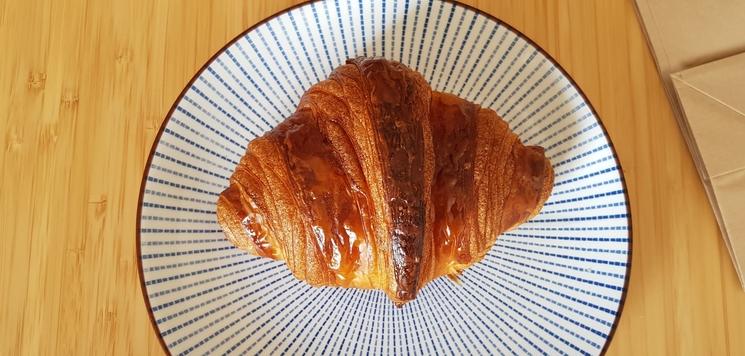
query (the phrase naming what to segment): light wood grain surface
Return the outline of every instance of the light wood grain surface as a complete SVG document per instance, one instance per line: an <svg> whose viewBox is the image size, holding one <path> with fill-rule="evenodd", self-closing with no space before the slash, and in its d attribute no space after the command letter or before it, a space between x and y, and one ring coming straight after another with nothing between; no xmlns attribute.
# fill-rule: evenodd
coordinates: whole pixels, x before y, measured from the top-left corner
<svg viewBox="0 0 745 356"><path fill-rule="evenodd" d="M138 281L135 236L137 198L144 164L158 128L183 86L213 53L247 27L291 5L294 1L200 1L0 0L0 291L0 355L73 354L159 354L163 352L148 317ZM576 80L597 110L615 144L629 188L633 220L633 265L626 305L608 354L692 355L715 354L745 355L745 293L741 290L690 157L673 118L630 0L579 0L567 1L487 0L466 2L503 19L542 45Z"/></svg>

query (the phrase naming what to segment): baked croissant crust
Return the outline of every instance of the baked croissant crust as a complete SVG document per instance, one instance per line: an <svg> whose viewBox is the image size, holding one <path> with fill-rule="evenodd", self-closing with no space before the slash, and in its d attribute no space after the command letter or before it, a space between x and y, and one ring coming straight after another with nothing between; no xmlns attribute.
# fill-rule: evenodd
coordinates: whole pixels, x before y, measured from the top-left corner
<svg viewBox="0 0 745 356"><path fill-rule="evenodd" d="M263 136L252 141L230 180L230 186L220 195L217 205L218 220L230 242L254 255L283 260L295 277L315 286L336 286L383 290L394 303L399 306L415 298L419 290L429 281L444 275L454 278L467 267L483 258L500 234L536 215L549 195L553 185L553 170L541 147L524 145L495 112L449 94L432 91L423 76L399 63L377 58L356 58L335 69L328 79L314 85L304 94L295 113Z"/></svg>

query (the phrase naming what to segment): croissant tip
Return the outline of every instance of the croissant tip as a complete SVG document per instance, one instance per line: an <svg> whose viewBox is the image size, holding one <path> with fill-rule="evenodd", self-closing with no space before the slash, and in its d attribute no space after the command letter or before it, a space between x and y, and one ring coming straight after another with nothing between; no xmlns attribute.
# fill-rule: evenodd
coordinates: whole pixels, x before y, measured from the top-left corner
<svg viewBox="0 0 745 356"><path fill-rule="evenodd" d="M458 274L446 274L447 278L451 280L454 284L459 285L459 286L462 285L462 281L460 279Z"/></svg>

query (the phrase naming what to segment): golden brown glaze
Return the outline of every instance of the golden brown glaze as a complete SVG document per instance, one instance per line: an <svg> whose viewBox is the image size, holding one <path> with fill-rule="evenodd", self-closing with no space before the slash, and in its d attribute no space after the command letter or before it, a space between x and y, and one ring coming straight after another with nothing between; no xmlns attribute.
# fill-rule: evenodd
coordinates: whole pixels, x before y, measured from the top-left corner
<svg viewBox="0 0 745 356"><path fill-rule="evenodd" d="M218 220L232 244L253 254L285 261L295 277L317 286L323 285L381 289L398 305L414 299L421 288L430 281L446 274L454 278L464 269L483 258L500 234L537 214L553 186L553 171L541 147L524 147L495 112L449 94L432 91L421 75L398 63L381 59L358 58L338 68L327 79L313 86L306 92L294 114L262 137L252 141L218 202Z"/></svg>

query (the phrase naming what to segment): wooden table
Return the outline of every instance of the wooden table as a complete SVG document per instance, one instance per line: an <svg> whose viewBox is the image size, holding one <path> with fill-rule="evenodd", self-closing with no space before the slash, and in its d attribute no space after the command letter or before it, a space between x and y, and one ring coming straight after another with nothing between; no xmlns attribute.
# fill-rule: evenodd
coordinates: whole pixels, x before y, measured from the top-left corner
<svg viewBox="0 0 745 356"><path fill-rule="evenodd" d="M234 36L258 21L291 5L293 1L106 1L0 0L0 159L2 166L0 189L0 355L71 354L162 354L155 330L149 322L138 279L135 240L136 207L141 176L154 135L179 92L206 60ZM466 1L512 24L546 49L577 81L599 113L616 146L628 184L633 215L633 269L626 303L609 354L722 354L745 355L745 293L741 290L691 159L674 120L630 0L579 0L569 1Z"/></svg>

